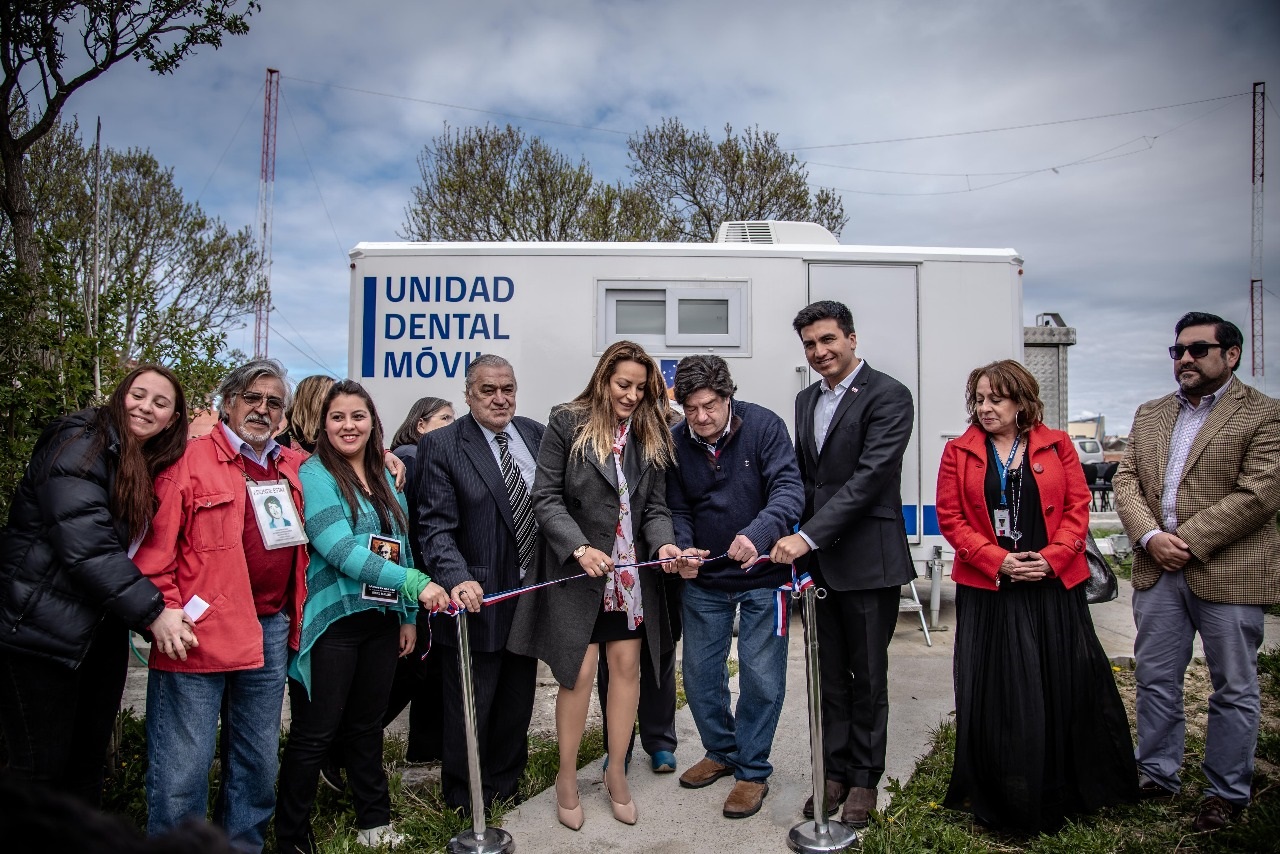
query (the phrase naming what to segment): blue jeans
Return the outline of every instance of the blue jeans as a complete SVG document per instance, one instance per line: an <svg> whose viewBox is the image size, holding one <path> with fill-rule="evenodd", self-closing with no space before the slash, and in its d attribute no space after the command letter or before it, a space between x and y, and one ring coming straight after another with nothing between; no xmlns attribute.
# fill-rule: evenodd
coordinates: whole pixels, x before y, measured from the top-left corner
<svg viewBox="0 0 1280 854"><path fill-rule="evenodd" d="M215 673L149 671L146 718L149 766L147 774L148 834L166 833L188 818L205 819L207 811L209 770L214 756L220 713L222 717L222 763L220 795L214 814L237 850L259 852L274 809L282 708L286 675L289 623L285 613L259 618L263 634L264 666L256 669Z"/></svg>
<svg viewBox="0 0 1280 854"><path fill-rule="evenodd" d="M788 638L775 635L776 593L772 588L733 593L705 588L695 582L685 585L684 602L683 676L686 695L708 759L733 768L736 780L765 781L773 770L768 760L785 694ZM740 608L738 647L740 693L736 711L731 710L727 661L730 652L734 614Z"/></svg>
<svg viewBox="0 0 1280 854"><path fill-rule="evenodd" d="M1209 699L1206 742L1202 767L1208 782L1204 795L1215 795L1239 807L1250 803L1254 758L1260 722L1260 691L1256 657L1263 638L1264 606L1217 603L1199 599L1189 588L1182 571L1163 573L1149 590L1133 590L1132 607L1137 631L1135 639L1136 678L1137 760L1139 771L1170 791L1179 791L1185 739L1184 675L1192 655L1194 635L1200 633L1214 691Z"/></svg>

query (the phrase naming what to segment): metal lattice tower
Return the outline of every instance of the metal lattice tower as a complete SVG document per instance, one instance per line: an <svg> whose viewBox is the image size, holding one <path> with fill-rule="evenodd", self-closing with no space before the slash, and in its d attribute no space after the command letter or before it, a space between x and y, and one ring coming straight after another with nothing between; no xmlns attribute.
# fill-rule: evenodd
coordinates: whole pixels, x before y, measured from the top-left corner
<svg viewBox="0 0 1280 854"><path fill-rule="evenodd" d="M1253 147L1252 170L1252 215L1250 287L1251 341L1252 371L1254 377L1263 377L1265 372L1265 358L1263 312L1263 192L1264 170L1265 106L1265 82L1255 82L1253 89Z"/></svg>
<svg viewBox="0 0 1280 854"><path fill-rule="evenodd" d="M255 309L254 353L256 358L268 357L269 315L271 304L270 277L272 258L272 231L278 106L279 98L279 70L267 68L265 85L263 133L256 237L259 262L254 284L261 290Z"/></svg>

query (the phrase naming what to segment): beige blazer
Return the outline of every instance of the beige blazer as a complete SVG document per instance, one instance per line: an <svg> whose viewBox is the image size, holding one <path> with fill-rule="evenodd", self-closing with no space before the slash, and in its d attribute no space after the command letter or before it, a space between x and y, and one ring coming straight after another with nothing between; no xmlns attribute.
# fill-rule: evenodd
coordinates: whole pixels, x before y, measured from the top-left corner
<svg viewBox="0 0 1280 854"><path fill-rule="evenodd" d="M1177 535L1187 543L1193 556L1183 569L1189 588L1202 600L1239 604L1272 604L1280 602L1280 537L1275 519L1280 508L1280 402L1243 383L1238 377L1234 379L1195 438L1184 466L1176 498ZM1132 582L1139 591L1153 586L1163 571L1144 549L1136 547L1140 538L1153 529L1161 529L1163 481L1179 403L1174 393L1141 405L1134 416L1130 442L1113 481L1118 514L1135 547Z"/></svg>

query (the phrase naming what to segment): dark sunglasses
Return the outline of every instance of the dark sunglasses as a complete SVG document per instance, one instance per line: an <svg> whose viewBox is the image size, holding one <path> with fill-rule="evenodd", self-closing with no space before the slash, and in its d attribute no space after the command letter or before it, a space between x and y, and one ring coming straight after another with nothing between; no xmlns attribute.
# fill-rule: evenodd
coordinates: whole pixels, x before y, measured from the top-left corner
<svg viewBox="0 0 1280 854"><path fill-rule="evenodd" d="M279 412L284 408L284 402L281 398L273 396L267 396L257 392L242 392L238 395L243 402L253 408L256 408L265 398L267 406L270 411Z"/></svg>
<svg viewBox="0 0 1280 854"><path fill-rule="evenodd" d="M1224 345L1217 343L1195 342L1187 345L1177 344L1169 347L1168 350L1171 359L1176 360L1181 359L1185 353L1190 353L1193 358L1199 359L1204 357L1209 353L1210 349L1215 348L1225 349Z"/></svg>

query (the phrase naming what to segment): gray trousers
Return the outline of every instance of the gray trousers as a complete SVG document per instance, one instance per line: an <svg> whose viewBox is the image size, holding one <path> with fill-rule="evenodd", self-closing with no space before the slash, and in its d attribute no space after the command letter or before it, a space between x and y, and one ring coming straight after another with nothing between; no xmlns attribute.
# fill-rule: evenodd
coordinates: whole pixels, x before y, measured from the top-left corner
<svg viewBox="0 0 1280 854"><path fill-rule="evenodd" d="M1140 772L1172 791L1179 790L1185 739L1184 674L1191 659L1194 635L1200 633L1214 691L1209 700L1205 754L1202 766L1208 781L1206 796L1215 795L1239 807L1249 803L1260 716L1260 692L1257 671L1257 654L1263 639L1264 606L1214 603L1200 599L1189 589L1182 571L1164 573L1151 589L1133 591L1132 606L1137 631L1135 642L1137 697L1137 764Z"/></svg>

